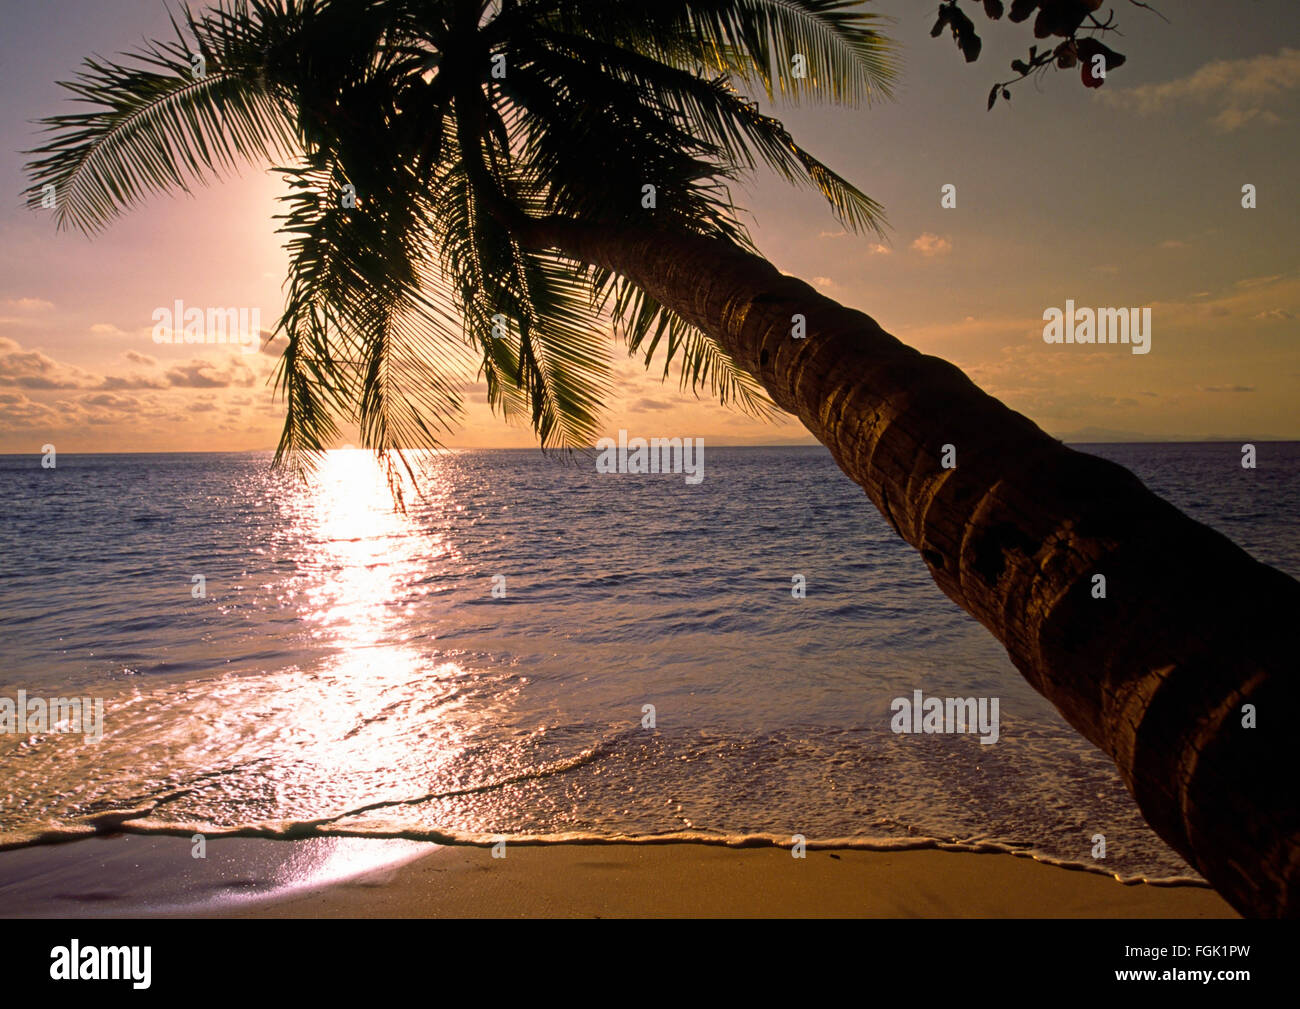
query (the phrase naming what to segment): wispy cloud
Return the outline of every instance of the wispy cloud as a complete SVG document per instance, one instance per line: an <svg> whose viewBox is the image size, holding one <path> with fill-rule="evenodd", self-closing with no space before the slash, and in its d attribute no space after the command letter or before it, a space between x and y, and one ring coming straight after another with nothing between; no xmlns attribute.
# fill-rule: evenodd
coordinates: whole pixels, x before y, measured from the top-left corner
<svg viewBox="0 0 1300 1009"><path fill-rule="evenodd" d="M1105 97L1114 104L1130 108L1143 115L1149 115L1181 102L1201 104L1213 113L1210 121L1219 129L1226 132L1237 130L1250 123L1275 124L1282 122L1282 118L1274 109L1287 99L1289 93L1300 89L1300 49L1284 48L1277 53L1233 60L1216 60L1204 65L1189 75L1170 81L1109 92Z"/></svg>
<svg viewBox="0 0 1300 1009"><path fill-rule="evenodd" d="M1241 279L1235 283L1237 287L1246 288L1251 288L1269 285L1282 278L1282 274L1275 274L1271 275Z"/></svg>
<svg viewBox="0 0 1300 1009"><path fill-rule="evenodd" d="M928 258L946 254L952 250L952 242L947 238L926 232L920 235L912 242L910 248Z"/></svg>
<svg viewBox="0 0 1300 1009"><path fill-rule="evenodd" d="M22 297L15 299L7 299L1 303L5 309L26 313L33 312L46 311L54 308L53 303L44 299L28 297Z"/></svg>

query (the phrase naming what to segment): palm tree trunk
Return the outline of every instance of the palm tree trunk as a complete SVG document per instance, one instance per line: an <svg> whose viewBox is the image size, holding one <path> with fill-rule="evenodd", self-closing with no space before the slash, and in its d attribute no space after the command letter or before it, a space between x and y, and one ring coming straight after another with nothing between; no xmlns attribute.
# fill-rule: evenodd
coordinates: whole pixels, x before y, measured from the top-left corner
<svg viewBox="0 0 1300 1009"><path fill-rule="evenodd" d="M977 387L957 367L903 345L865 314L840 305L729 242L694 235L618 229L553 218L512 224L522 243L617 271L715 339L764 386L777 405L799 417L904 539L920 552L941 589L997 636L1022 674L1087 738L1111 756L1149 824L1243 914L1292 917L1300 911L1300 790L1282 772L1294 767L1284 728L1300 711L1293 632L1300 609L1300 585L1151 493L1124 467L1068 448ZM1231 452L1225 452L1223 480L1247 479ZM792 338L792 316L806 318L806 339ZM1093 575L1106 576L1106 598L1093 598ZM955 447L956 468L941 466L945 444ZM1245 705L1253 705L1259 728L1246 727Z"/></svg>

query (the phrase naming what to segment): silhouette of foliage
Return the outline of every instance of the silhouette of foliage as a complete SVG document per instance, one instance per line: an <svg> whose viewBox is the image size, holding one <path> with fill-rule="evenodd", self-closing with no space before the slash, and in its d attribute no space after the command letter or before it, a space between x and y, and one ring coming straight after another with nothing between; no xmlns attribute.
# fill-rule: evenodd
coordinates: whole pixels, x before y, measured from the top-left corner
<svg viewBox="0 0 1300 1009"><path fill-rule="evenodd" d="M1027 59L1014 59L1010 67L1018 76L1010 80L995 83L989 92L987 106L991 110L999 98L1011 100L1010 85L1050 69L1066 70L1079 66L1083 86L1091 88L1101 87L1110 71L1123 65L1127 58L1104 44L1096 37L1118 28L1113 8L1102 19L1099 15L1104 0L1012 0L1009 11L1002 0L966 0L967 4L990 20L999 22L1005 13L1009 22L1019 24L1033 19L1032 29L1035 39L1062 38L1060 43L1040 50L1038 45L1030 45ZM976 62L982 50L982 40L970 15L963 10L960 0L942 0L931 36L938 37L948 28L966 62ZM1127 0L1130 4L1150 11L1163 19L1163 15L1141 0Z"/></svg>

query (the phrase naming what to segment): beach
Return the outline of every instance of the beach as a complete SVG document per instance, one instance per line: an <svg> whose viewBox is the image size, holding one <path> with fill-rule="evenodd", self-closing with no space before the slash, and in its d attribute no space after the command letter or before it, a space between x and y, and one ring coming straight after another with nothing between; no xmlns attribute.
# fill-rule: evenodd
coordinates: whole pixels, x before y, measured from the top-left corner
<svg viewBox="0 0 1300 1009"><path fill-rule="evenodd" d="M928 850L890 852L817 850L798 860L779 848L737 850L703 845L564 845L512 848L504 859L493 859L486 848L446 848L404 866L284 899L249 905L228 913L252 917L641 917L1232 918L1239 917L1217 894L1206 888L1125 885L1095 873L1068 870L1017 857Z"/></svg>
<svg viewBox="0 0 1300 1009"><path fill-rule="evenodd" d="M598 917L1159 918L1234 918L1239 916L1213 891L1204 887L1124 884L1098 872L1069 869L1018 856L925 849L878 851L851 848L809 849L798 859L788 849L769 846L740 848L694 843L507 844L500 858L487 846L437 845L347 838L303 840L219 839L209 842L205 859L194 859L191 841L180 837L121 835L0 853L0 915L55 917L264 917L307 918Z"/></svg>

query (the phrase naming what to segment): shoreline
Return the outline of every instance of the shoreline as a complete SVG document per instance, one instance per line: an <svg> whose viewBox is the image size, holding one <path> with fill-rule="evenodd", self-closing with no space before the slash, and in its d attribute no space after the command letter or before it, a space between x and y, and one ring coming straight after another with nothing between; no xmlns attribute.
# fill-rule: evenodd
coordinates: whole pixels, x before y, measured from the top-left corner
<svg viewBox="0 0 1300 1009"><path fill-rule="evenodd" d="M733 847L694 843L507 844L502 858L487 847L349 838L294 840L212 838L204 859L193 859L191 842L185 838L122 834L0 853L0 917L713 917L1234 918L1239 916L1216 892L1203 886L1121 882L1110 876L1009 854L917 848L887 850L809 847L803 859L777 847Z"/></svg>
<svg viewBox="0 0 1300 1009"><path fill-rule="evenodd" d="M1063 868L1011 855L916 849L892 851L810 849L802 860L779 848L730 848L708 845L574 845L508 847L505 858L495 860L485 848L445 848L396 868L283 899L248 905L222 917L646 917L1227 918L1239 916L1213 890L1202 887L1125 884L1100 874Z"/></svg>

